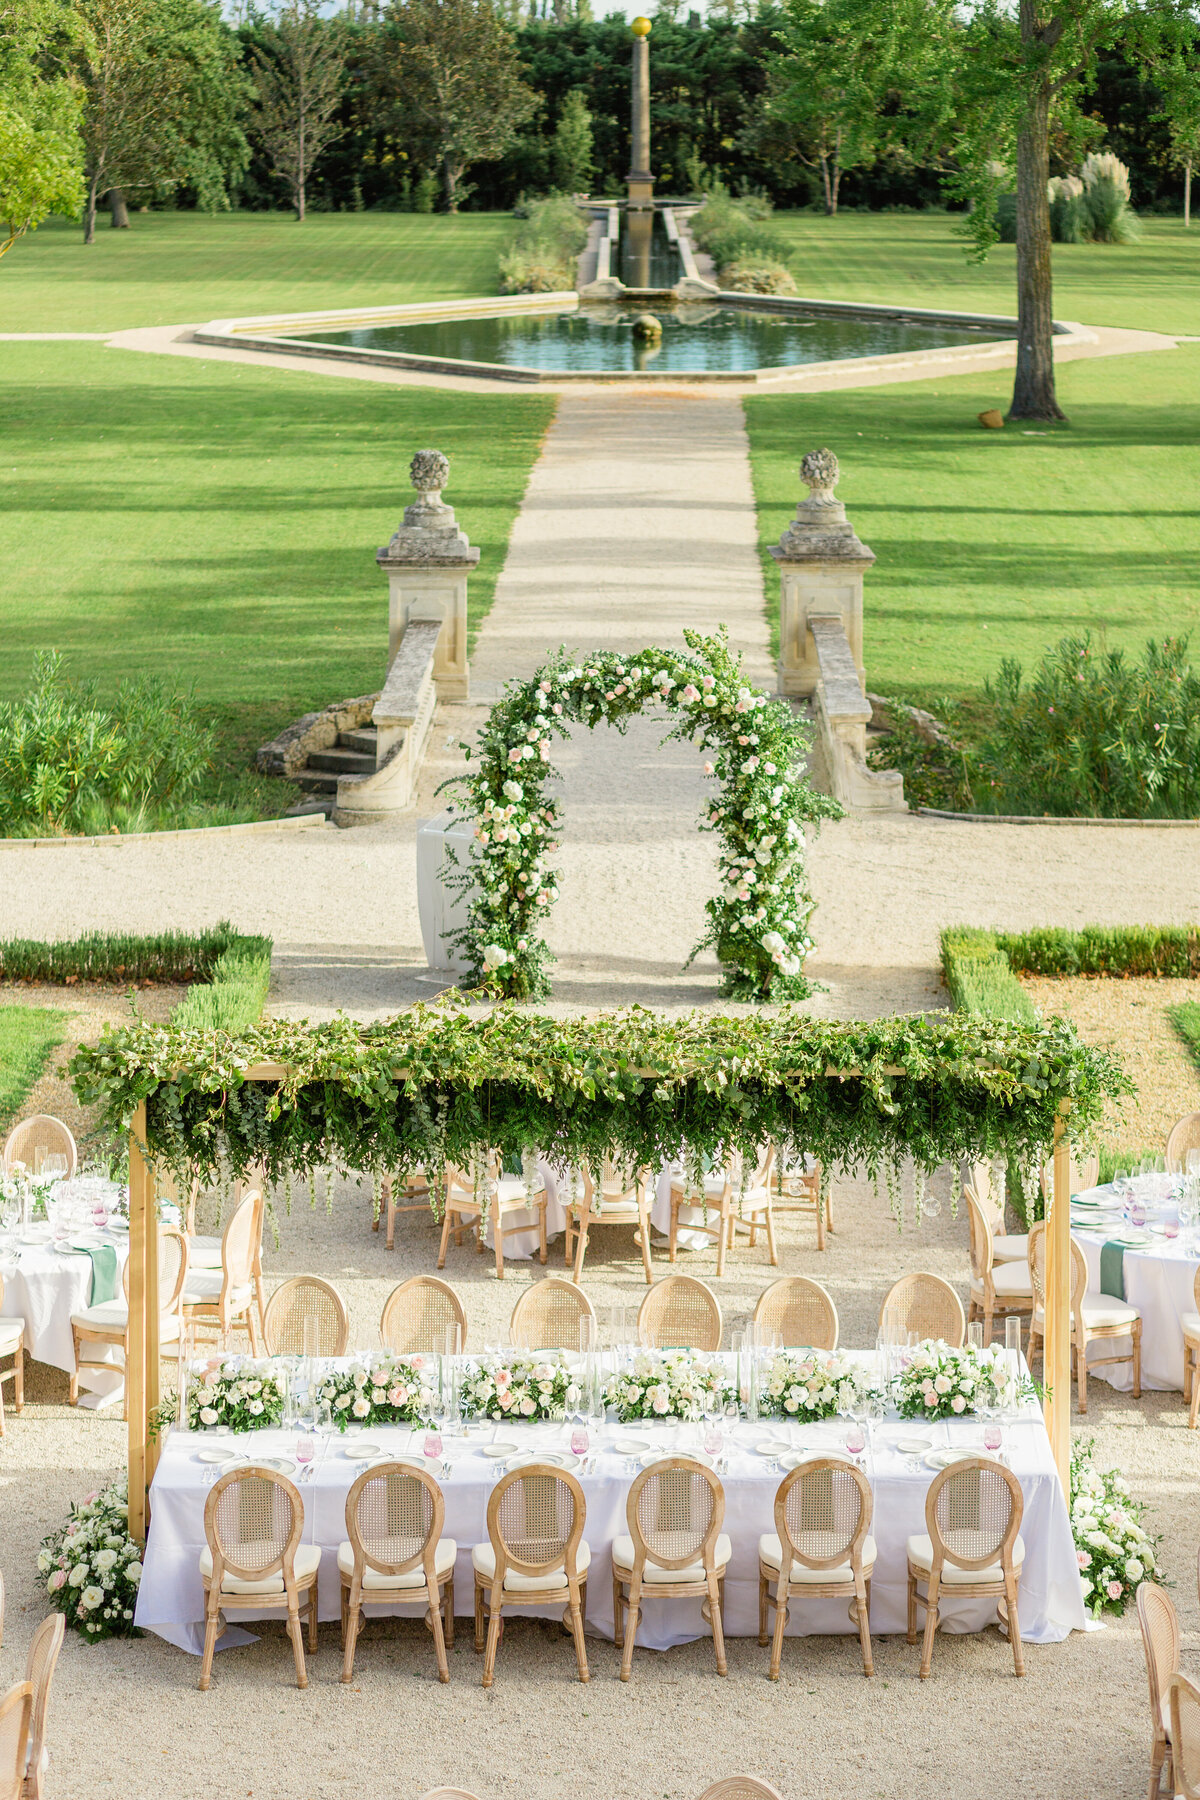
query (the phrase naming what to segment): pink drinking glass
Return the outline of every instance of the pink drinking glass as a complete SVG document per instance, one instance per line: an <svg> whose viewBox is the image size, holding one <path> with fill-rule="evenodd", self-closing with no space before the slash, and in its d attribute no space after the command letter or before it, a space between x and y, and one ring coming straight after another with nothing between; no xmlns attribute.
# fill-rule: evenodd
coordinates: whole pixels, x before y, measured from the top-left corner
<svg viewBox="0 0 1200 1800"><path fill-rule="evenodd" d="M864 1451L866 1444L865 1434L859 1425L854 1424L847 1431L845 1435L845 1448L856 1457Z"/></svg>
<svg viewBox="0 0 1200 1800"><path fill-rule="evenodd" d="M313 1459L314 1449L312 1437L302 1435L297 1438L295 1449L295 1455L298 1463L303 1466L308 1464Z"/></svg>
<svg viewBox="0 0 1200 1800"><path fill-rule="evenodd" d="M572 1431L570 1442L570 1448L575 1455L580 1458L585 1456L589 1448L589 1438L586 1429L581 1425L576 1425Z"/></svg>
<svg viewBox="0 0 1200 1800"><path fill-rule="evenodd" d="M431 1430L426 1433L423 1449L425 1457L431 1461L441 1458L443 1446L440 1432Z"/></svg>
<svg viewBox="0 0 1200 1800"><path fill-rule="evenodd" d="M994 1455L1000 1450L1003 1439L1001 1428L994 1424L987 1424L983 1433L983 1443L985 1448L989 1453Z"/></svg>
<svg viewBox="0 0 1200 1800"><path fill-rule="evenodd" d="M709 1426L705 1434L703 1447L706 1453L715 1458L719 1457L723 1446L723 1440L721 1430L715 1426Z"/></svg>

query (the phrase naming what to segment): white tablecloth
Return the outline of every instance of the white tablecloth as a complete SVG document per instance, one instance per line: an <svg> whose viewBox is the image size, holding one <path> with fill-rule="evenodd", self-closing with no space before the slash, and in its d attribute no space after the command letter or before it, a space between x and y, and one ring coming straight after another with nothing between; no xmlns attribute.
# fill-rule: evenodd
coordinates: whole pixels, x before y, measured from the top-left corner
<svg viewBox="0 0 1200 1800"><path fill-rule="evenodd" d="M92 1277L92 1261L85 1253L57 1251L49 1240L49 1226L30 1227L42 1240L34 1243L23 1243L20 1229L0 1234L0 1270L4 1278L4 1313L25 1319L25 1351L34 1359L73 1374L75 1367L70 1318L89 1306ZM119 1294L120 1272L128 1255L128 1233L104 1232L100 1240L113 1245L117 1257Z"/></svg>
<svg viewBox="0 0 1200 1800"><path fill-rule="evenodd" d="M1194 1284L1200 1256L1185 1245L1183 1235L1171 1240L1150 1232L1150 1241L1143 1247L1123 1249L1125 1297L1142 1315L1141 1381L1144 1388L1167 1390L1182 1390L1184 1345L1181 1324L1182 1315L1195 1310ZM1102 1249L1112 1231L1090 1231L1076 1222L1071 1228L1088 1261L1090 1290L1100 1290ZM1112 1364L1095 1371L1095 1379L1103 1379L1121 1392L1132 1388L1132 1362ZM1089 1358L1132 1351L1129 1338L1099 1342L1089 1347ZM1111 1198L1111 1188L1091 1189L1089 1197Z"/></svg>
<svg viewBox="0 0 1200 1800"><path fill-rule="evenodd" d="M204 1438L173 1430L167 1438L151 1492L152 1518L137 1609L137 1624L194 1653L202 1648L203 1593L197 1563L204 1541L202 1513L214 1470L195 1459ZM1055 1642L1086 1624L1067 1510L1040 1414L1032 1407L1017 1423L1005 1425L1005 1450L1024 1491L1026 1560L1019 1589L1022 1636L1032 1642ZM917 1426L893 1418L873 1427L865 1466L874 1494L873 1532L878 1549L871 1603L872 1631L893 1634L906 1630L906 1537L924 1530L924 1502L932 1473L897 1453L896 1438L922 1434L937 1446L981 1444L981 1427L976 1420ZM757 1543L760 1533L773 1531L773 1501L781 1478L753 1448L779 1431L769 1421L738 1426L723 1481L733 1554L726 1589L726 1632L733 1637L758 1635ZM611 1544L626 1529L625 1503L632 1476L628 1462L611 1448L614 1438L643 1434L606 1424L593 1472L581 1478L588 1507L584 1533L592 1552L587 1598L588 1631L612 1637ZM472 1544L487 1541L486 1508L499 1468L480 1453L493 1434L490 1426L470 1436L444 1439L450 1468L442 1481L446 1504L445 1534L457 1540L455 1610L468 1616L473 1610ZM339 1616L338 1544L346 1538L345 1501L359 1465L344 1454L347 1442L336 1433L320 1443L313 1475L299 1486L305 1507L304 1539L322 1546L319 1617L331 1621ZM637 1642L661 1650L708 1633L696 1601L647 1601ZM789 1633L849 1633L852 1629L842 1600L793 1603ZM503 1426L503 1435L534 1449L566 1449L564 1426ZM992 1602L946 1601L947 1629L978 1629L996 1614ZM297 1433L278 1430L239 1437L237 1443L252 1455L289 1454ZM667 1455L697 1448L697 1427L655 1427L644 1436ZM388 1453L420 1448L424 1433L372 1428L366 1436ZM840 1446L846 1427L837 1420L799 1430L804 1444ZM247 1641L231 1628L223 1645Z"/></svg>

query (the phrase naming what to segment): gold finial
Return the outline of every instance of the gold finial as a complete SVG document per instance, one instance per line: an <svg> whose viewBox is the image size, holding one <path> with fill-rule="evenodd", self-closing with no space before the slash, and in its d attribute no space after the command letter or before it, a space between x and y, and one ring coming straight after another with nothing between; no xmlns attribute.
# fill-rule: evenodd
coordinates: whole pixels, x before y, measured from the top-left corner
<svg viewBox="0 0 1200 1800"><path fill-rule="evenodd" d="M631 21L631 32L635 37L644 38L651 33L651 21L642 15Z"/></svg>

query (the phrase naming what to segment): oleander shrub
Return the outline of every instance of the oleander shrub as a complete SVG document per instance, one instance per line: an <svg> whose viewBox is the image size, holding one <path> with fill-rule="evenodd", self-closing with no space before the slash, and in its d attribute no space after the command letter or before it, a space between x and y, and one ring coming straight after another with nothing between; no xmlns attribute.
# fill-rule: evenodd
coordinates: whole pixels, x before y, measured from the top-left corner
<svg viewBox="0 0 1200 1800"><path fill-rule="evenodd" d="M147 675L122 683L113 699L101 700L93 682L68 677L60 653L44 652L35 657L33 686L22 698L0 703L0 834L17 836L104 832L131 812L144 819L185 800L200 784L211 765L215 733L199 717L191 690Z"/></svg>
<svg viewBox="0 0 1200 1800"><path fill-rule="evenodd" d="M970 754L970 782L977 810L1008 814L1122 818L1194 818L1200 815L1200 678L1189 663L1187 638L1149 640L1143 660L1129 659L1122 650L1097 651L1087 634L1060 639L1027 678L1018 660L1005 658L994 683L985 682L985 697L994 710L993 724Z"/></svg>

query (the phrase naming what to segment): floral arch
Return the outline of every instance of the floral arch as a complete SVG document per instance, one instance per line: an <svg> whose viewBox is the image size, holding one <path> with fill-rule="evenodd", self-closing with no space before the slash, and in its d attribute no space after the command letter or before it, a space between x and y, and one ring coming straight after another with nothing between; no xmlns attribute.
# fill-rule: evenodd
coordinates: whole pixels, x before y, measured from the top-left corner
<svg viewBox="0 0 1200 1800"><path fill-rule="evenodd" d="M478 854L449 880L470 894L468 922L455 936L476 984L506 999L533 1000L549 994L551 953L541 933L558 891L558 872L547 864L557 845L560 807L547 785L555 773L549 754L553 738L566 738L571 725L605 722L619 729L652 704L663 705L676 720L665 737L690 740L713 753L705 768L721 785L699 824L720 836L719 893L705 903L709 926L691 953L713 947L723 970L722 994L734 999L762 1002L804 998L811 990L802 969L813 942L807 929L814 904L805 877L806 825L841 812L835 801L811 788L802 772L810 737L787 703L747 686L724 632L712 638L686 631L686 652L650 646L631 656L604 651L573 662L561 651L526 682L510 684L481 731L476 747L462 745L473 768L450 783L476 824Z"/></svg>

